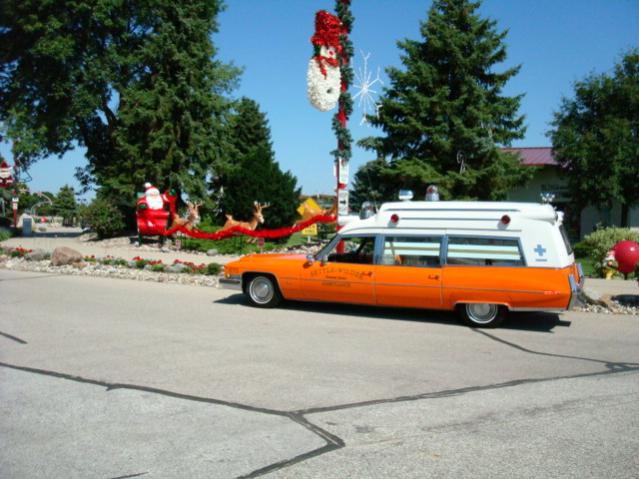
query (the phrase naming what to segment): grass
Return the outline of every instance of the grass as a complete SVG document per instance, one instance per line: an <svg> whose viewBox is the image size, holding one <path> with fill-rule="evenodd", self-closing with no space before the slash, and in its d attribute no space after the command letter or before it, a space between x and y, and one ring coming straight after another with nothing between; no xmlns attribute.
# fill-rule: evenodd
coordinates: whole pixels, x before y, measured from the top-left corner
<svg viewBox="0 0 639 479"><path fill-rule="evenodd" d="M599 262L592 258L588 257L580 257L576 258L576 262L581 263L585 277L598 278L603 278L600 274L600 269ZM631 280L637 277L637 273L630 273L627 277L628 280ZM622 273L616 272L614 276L616 278L624 278L624 275Z"/></svg>

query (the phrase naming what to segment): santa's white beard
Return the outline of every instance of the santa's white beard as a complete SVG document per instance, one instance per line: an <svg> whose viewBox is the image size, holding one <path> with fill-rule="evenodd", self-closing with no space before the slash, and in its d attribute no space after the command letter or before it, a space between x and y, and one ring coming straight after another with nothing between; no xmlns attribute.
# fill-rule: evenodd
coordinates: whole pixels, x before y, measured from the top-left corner
<svg viewBox="0 0 639 479"><path fill-rule="evenodd" d="M159 210L157 209L162 209L164 204L163 200L161 196L158 191L157 195L152 193L146 195L146 201L150 209Z"/></svg>
<svg viewBox="0 0 639 479"><path fill-rule="evenodd" d="M321 71L317 61L313 57L309 63L307 74L307 93L311 104L321 111L328 111L334 108L337 104L339 99L341 86L341 75L339 67L334 67L324 63L326 74L326 78Z"/></svg>

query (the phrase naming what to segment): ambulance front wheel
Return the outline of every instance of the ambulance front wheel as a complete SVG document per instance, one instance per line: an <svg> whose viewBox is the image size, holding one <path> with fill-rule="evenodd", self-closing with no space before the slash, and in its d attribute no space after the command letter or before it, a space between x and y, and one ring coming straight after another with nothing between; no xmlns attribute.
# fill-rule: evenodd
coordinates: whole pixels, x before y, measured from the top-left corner
<svg viewBox="0 0 639 479"><path fill-rule="evenodd" d="M488 303L467 303L465 304L459 305L458 310L464 322L471 327L478 327L493 328L499 326L505 319L507 312L506 308L500 305Z"/></svg>
<svg viewBox="0 0 639 479"><path fill-rule="evenodd" d="M256 275L249 278L248 279L245 291L248 297L250 302L253 306L265 308L272 308L276 306L281 302L282 298L275 280L271 275Z"/></svg>

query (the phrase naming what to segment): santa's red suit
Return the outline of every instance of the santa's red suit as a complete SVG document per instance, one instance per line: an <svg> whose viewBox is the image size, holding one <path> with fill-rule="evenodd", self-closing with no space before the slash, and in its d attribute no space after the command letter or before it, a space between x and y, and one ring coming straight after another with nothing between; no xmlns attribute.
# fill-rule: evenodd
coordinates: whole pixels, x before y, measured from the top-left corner
<svg viewBox="0 0 639 479"><path fill-rule="evenodd" d="M136 210L138 230L141 235L162 235L166 230L169 212L164 208L168 201L166 195L160 194L159 190L149 183L145 183L145 194L137 201Z"/></svg>

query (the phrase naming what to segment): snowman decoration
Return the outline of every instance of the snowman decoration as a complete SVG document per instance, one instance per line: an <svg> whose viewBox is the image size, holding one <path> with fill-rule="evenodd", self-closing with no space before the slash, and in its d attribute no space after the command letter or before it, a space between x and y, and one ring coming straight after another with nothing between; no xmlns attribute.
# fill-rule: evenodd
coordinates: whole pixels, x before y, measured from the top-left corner
<svg viewBox="0 0 639 479"><path fill-rule="evenodd" d="M321 111L329 111L337 105L341 91L340 57L342 50L339 37L343 32L342 24L339 18L325 11L320 11L316 13L315 24L315 33L311 38L314 48L315 55L310 59L307 72L307 94L312 105Z"/></svg>

